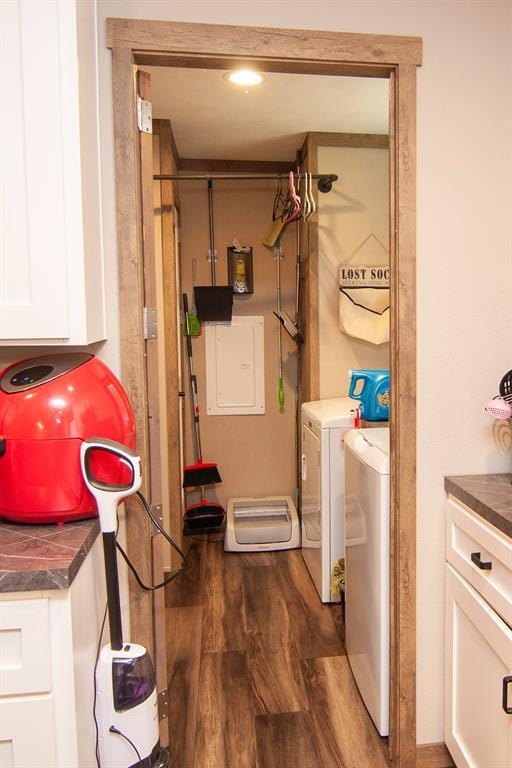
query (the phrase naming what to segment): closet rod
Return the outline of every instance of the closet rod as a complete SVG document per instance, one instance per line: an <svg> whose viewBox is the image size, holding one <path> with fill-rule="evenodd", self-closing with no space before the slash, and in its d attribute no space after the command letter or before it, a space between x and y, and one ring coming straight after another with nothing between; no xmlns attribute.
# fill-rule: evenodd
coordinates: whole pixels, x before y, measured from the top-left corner
<svg viewBox="0 0 512 768"><path fill-rule="evenodd" d="M204 174L206 175L191 174L183 175L155 174L152 179L160 181L188 181L233 180L249 180L253 181L266 180L288 180L288 174L259 174L255 175L243 174ZM338 180L338 175L334 174L312 174L312 178L319 182L318 187L320 192L329 192L332 187L332 183Z"/></svg>

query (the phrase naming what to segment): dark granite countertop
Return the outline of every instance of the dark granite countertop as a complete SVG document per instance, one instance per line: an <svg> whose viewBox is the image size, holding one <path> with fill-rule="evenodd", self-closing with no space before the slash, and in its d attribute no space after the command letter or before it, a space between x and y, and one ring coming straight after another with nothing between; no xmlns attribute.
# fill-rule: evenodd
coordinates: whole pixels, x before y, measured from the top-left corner
<svg viewBox="0 0 512 768"><path fill-rule="evenodd" d="M59 525L19 525L7 522L0 523L0 593L56 589L65 589L70 586L86 556L90 550L99 533L99 521L94 519Z"/></svg>
<svg viewBox="0 0 512 768"><path fill-rule="evenodd" d="M445 490L512 539L512 473L499 474L456 476L445 477Z"/></svg>

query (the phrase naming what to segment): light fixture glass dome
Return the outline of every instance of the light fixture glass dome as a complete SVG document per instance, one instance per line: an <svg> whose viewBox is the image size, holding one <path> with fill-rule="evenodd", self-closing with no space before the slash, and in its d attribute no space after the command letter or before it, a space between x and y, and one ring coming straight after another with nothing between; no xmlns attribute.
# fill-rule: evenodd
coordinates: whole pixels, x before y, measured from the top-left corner
<svg viewBox="0 0 512 768"><path fill-rule="evenodd" d="M234 84L242 86L250 86L260 84L263 80L263 76L257 72L250 70L234 70L236 71L229 72L224 75L225 79Z"/></svg>

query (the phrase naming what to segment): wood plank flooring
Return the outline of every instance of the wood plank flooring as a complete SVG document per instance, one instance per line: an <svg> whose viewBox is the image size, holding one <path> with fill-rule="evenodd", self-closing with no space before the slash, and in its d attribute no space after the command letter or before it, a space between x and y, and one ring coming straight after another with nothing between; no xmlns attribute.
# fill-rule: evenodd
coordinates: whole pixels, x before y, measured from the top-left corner
<svg viewBox="0 0 512 768"><path fill-rule="evenodd" d="M347 768L388 768L386 742L379 737L359 696L342 644L342 625L339 607L322 605L298 550L243 554L223 553L223 542L191 539L189 546L190 570L166 588L171 768Z"/></svg>

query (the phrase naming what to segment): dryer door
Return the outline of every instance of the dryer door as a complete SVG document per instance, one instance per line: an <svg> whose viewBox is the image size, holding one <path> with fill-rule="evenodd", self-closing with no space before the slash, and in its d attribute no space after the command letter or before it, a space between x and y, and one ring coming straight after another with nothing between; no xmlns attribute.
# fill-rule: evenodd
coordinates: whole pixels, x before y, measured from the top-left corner
<svg viewBox="0 0 512 768"><path fill-rule="evenodd" d="M320 439L307 425L303 424L302 435L302 554L315 585L320 595L322 594L322 530L321 507L321 478L320 455Z"/></svg>

